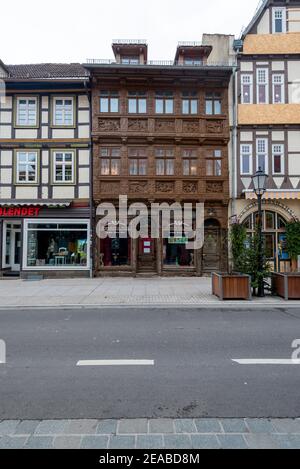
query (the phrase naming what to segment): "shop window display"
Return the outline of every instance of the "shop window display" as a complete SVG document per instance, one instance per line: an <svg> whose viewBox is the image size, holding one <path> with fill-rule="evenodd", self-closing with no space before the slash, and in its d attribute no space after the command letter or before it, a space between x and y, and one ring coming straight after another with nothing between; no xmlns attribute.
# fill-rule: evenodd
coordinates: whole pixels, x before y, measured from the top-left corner
<svg viewBox="0 0 300 469"><path fill-rule="evenodd" d="M101 240L101 246L100 263L101 267L127 266L131 266L131 240L126 238L122 238L118 237L114 238L109 238Z"/></svg>
<svg viewBox="0 0 300 469"><path fill-rule="evenodd" d="M27 251L26 255L27 261L27 267L45 267L49 268L80 267L87 267L88 261L88 231L87 224L76 224L54 223L29 223L27 230Z"/></svg>

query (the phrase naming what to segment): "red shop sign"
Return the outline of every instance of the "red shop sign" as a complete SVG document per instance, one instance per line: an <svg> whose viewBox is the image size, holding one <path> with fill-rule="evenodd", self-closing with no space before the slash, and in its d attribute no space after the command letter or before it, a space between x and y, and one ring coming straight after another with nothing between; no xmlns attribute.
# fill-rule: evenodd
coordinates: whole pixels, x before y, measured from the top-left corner
<svg viewBox="0 0 300 469"><path fill-rule="evenodd" d="M40 211L40 207L0 207L0 217L6 217L10 218L15 217L36 217L38 216Z"/></svg>

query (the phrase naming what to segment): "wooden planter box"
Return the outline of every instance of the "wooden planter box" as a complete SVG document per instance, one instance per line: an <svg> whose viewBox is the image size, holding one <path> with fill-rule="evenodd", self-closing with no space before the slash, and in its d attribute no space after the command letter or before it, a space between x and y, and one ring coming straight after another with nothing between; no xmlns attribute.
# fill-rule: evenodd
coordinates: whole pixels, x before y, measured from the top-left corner
<svg viewBox="0 0 300 469"><path fill-rule="evenodd" d="M278 295L286 300L293 300L300 299L300 273L272 273L272 289L273 293Z"/></svg>
<svg viewBox="0 0 300 469"><path fill-rule="evenodd" d="M232 274L212 273L212 294L220 298L220 300L251 300L252 297L251 292L251 277L247 275L239 274Z"/></svg>

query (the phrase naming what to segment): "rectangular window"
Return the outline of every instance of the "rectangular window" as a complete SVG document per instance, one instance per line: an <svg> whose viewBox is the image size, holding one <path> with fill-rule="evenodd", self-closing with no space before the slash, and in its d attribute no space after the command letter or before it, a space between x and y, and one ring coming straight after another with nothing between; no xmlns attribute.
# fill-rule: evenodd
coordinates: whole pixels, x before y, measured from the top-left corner
<svg viewBox="0 0 300 469"><path fill-rule="evenodd" d="M74 152L67 151L67 152L58 151L53 153L53 182L56 183L70 183L70 184L75 182L75 171L74 156Z"/></svg>
<svg viewBox="0 0 300 469"><path fill-rule="evenodd" d="M100 113L118 113L119 111L119 96L118 92L112 91L114 92L105 91L101 91L100 94Z"/></svg>
<svg viewBox="0 0 300 469"><path fill-rule="evenodd" d="M205 111L207 115L217 115L222 114L222 105L221 94L219 93L206 93L205 104Z"/></svg>
<svg viewBox="0 0 300 469"><path fill-rule="evenodd" d="M174 174L174 149L170 148L169 149L163 148L156 148L155 150L156 164L156 175L159 176L173 176Z"/></svg>
<svg viewBox="0 0 300 469"><path fill-rule="evenodd" d="M129 148L128 152L129 154L129 174L132 176L146 176L147 174L147 152L145 148Z"/></svg>
<svg viewBox="0 0 300 469"><path fill-rule="evenodd" d="M128 65L138 65L140 62L139 56L124 56L122 57L121 58L121 64Z"/></svg>
<svg viewBox="0 0 300 469"><path fill-rule="evenodd" d="M203 60L201 59L185 57L184 60L184 65L191 66L199 66L203 65Z"/></svg>
<svg viewBox="0 0 300 469"><path fill-rule="evenodd" d="M245 74L241 75L242 97L242 104L252 104L253 102L253 76L249 74Z"/></svg>
<svg viewBox="0 0 300 469"><path fill-rule="evenodd" d="M197 174L197 162L198 164L197 157L197 150L189 149L182 150L183 171L183 175L186 176L196 176Z"/></svg>
<svg viewBox="0 0 300 469"><path fill-rule="evenodd" d="M128 95L128 112L131 114L146 114L147 112L147 100L146 93L144 92L129 92Z"/></svg>
<svg viewBox="0 0 300 469"><path fill-rule="evenodd" d="M287 31L286 13L286 9L285 7L282 7L278 8L273 8L273 33L286 33Z"/></svg>
<svg viewBox="0 0 300 469"><path fill-rule="evenodd" d="M121 152L120 148L111 147L105 148L104 147L100 149L101 167L101 175L106 176L119 176L121 171Z"/></svg>
<svg viewBox="0 0 300 469"><path fill-rule="evenodd" d="M257 104L268 104L269 100L268 85L269 87L268 78L268 69L264 68L260 69L257 69Z"/></svg>
<svg viewBox="0 0 300 469"><path fill-rule="evenodd" d="M16 182L22 184L36 184L38 181L37 171L38 157L38 153L33 151L24 152L19 150L16 154Z"/></svg>
<svg viewBox="0 0 300 469"><path fill-rule="evenodd" d="M18 97L17 100L17 115L16 122L17 126L35 127L38 123L37 114L37 102L38 102L36 97L32 97L28 98Z"/></svg>
<svg viewBox="0 0 300 469"><path fill-rule="evenodd" d="M253 167L252 160L253 157L252 152L252 145L248 144L246 145L241 145L240 158L241 158L240 167L240 171L241 175L252 175L253 171Z"/></svg>
<svg viewBox="0 0 300 469"><path fill-rule="evenodd" d="M268 140L266 139L257 139L257 153L256 170L260 170L266 173L267 175L268 171Z"/></svg>
<svg viewBox="0 0 300 469"><path fill-rule="evenodd" d="M51 268L55 269L72 268L87 268L89 265L89 249L88 245L89 235L89 227L87 222L73 220L72 223L66 223L62 221L49 223L49 220L41 220L37 223L34 223L30 220L25 220L25 236L24 265L28 268Z"/></svg>
<svg viewBox="0 0 300 469"><path fill-rule="evenodd" d="M206 175L209 176L221 177L222 175L222 150L212 150L207 152L206 161Z"/></svg>
<svg viewBox="0 0 300 469"><path fill-rule="evenodd" d="M198 92L195 91L191 92L183 92L182 95L182 113L188 115L193 115L198 114L198 104L197 93Z"/></svg>
<svg viewBox="0 0 300 469"><path fill-rule="evenodd" d="M173 114L174 110L174 103L173 92L165 91L167 92L158 92L156 93L155 106L155 110L156 114Z"/></svg>
<svg viewBox="0 0 300 469"><path fill-rule="evenodd" d="M273 170L273 174L284 174L284 145L282 144L276 144L272 145L272 152Z"/></svg>
<svg viewBox="0 0 300 469"><path fill-rule="evenodd" d="M272 78L273 90L273 103L276 104L284 104L285 100L284 93L284 75L282 74L274 74Z"/></svg>
<svg viewBox="0 0 300 469"><path fill-rule="evenodd" d="M71 96L71 98L54 98L54 111L53 115L54 119L53 124L56 126L74 126L74 100Z"/></svg>

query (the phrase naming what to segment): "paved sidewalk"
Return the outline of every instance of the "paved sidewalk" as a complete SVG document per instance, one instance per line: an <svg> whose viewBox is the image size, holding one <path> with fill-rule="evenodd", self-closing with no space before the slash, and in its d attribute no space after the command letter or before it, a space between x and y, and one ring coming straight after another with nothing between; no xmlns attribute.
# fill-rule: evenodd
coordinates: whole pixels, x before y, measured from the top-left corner
<svg viewBox="0 0 300 469"><path fill-rule="evenodd" d="M6 420L0 422L0 449L42 448L87 449L220 449L300 449L300 419L293 420L287 419L184 419L177 420L164 419L138 419L134 420L55 420L33 421Z"/></svg>
<svg viewBox="0 0 300 469"><path fill-rule="evenodd" d="M243 306L283 306L291 305L300 306L300 301L293 301L287 302L278 297L267 297L263 299L255 298L251 301L221 302L215 297L211 295L211 278L120 278L83 279L52 279L37 281L11 280L0 280L0 294L1 300L0 307L48 307L79 306L83 307L94 306L120 306L124 305L141 306L161 305L192 306Z"/></svg>

